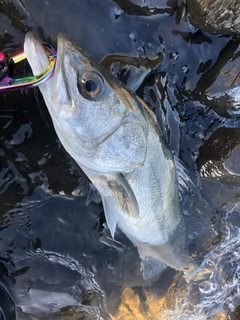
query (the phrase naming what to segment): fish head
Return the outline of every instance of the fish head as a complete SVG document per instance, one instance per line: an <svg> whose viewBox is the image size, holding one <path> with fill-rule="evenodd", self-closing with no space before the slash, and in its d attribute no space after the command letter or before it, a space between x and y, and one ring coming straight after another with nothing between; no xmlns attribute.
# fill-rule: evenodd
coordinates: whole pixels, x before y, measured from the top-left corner
<svg viewBox="0 0 240 320"><path fill-rule="evenodd" d="M100 64L96 61L86 52L67 39L64 35L60 34L58 37L57 60L54 73L50 79L39 86L52 119L57 134L61 142L69 154L80 164L99 171L127 172L132 171L135 167L143 164L146 152L146 140L148 133L148 128L145 120L138 107L139 99ZM38 74L44 71L49 63L48 55L41 43L32 33L28 33L25 38L24 49L26 56L34 74Z"/></svg>

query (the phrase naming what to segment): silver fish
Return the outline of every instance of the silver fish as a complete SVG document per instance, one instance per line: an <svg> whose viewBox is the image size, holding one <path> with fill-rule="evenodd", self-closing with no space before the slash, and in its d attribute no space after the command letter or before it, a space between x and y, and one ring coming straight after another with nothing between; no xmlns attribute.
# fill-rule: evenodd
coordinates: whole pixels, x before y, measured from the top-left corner
<svg viewBox="0 0 240 320"><path fill-rule="evenodd" d="M180 209L176 173L172 154L166 142L153 113L141 99L127 88L82 49L71 42L62 33L58 37L57 60L54 74L47 82L40 85L40 89L52 119L57 134L66 151L71 155L86 174L100 193L104 208L107 224L113 238L117 225L137 248L141 259L141 268L144 279L149 279L159 272L165 269L166 265L176 269L184 269L188 263L187 234L185 221ZM41 43L29 32L25 38L24 50L34 74L38 74L45 70L49 63L48 57Z"/></svg>

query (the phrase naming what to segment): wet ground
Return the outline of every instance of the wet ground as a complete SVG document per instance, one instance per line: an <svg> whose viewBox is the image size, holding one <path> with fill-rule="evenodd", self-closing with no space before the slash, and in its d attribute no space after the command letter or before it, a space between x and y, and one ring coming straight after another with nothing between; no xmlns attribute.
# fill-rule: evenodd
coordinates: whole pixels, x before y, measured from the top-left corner
<svg viewBox="0 0 240 320"><path fill-rule="evenodd" d="M26 31L32 30L44 40L56 45L57 33L62 32L85 49L131 87L136 89L140 74L142 84L137 91L155 113L174 154L181 159L196 187L196 194L185 193L183 209L192 224L203 225L201 236L192 244L191 251L203 262L192 282L188 283L182 274L168 268L156 283L148 285L142 281L139 271L140 262L136 250L121 232L117 232L116 241L111 240L110 233L106 227L102 204L93 202L86 204L89 193L89 182L82 172L61 146L52 126L50 117L38 89L28 89L0 94L0 285L0 306L7 319L31 319L154 319L238 319L239 290L238 269L239 255L240 199L238 150L240 125L238 95L239 41L236 37L212 35L190 26L186 13L185 6L174 1L128 1L106 0L58 1L15 1L0 2L0 37L2 50L8 51L22 45Z"/></svg>

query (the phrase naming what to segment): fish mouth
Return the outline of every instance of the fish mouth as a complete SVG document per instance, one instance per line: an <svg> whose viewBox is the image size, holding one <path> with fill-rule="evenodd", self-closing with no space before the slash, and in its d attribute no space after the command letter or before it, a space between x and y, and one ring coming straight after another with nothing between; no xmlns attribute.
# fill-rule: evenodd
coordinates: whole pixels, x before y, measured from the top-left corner
<svg viewBox="0 0 240 320"><path fill-rule="evenodd" d="M57 55L57 60L55 72L56 76L58 79L58 83L62 85L66 90L70 101L72 101L72 97L77 96L76 88L78 80L77 80L85 71L89 69L91 65L88 54L81 48L74 43L69 40L64 34L60 33L58 36Z"/></svg>
<svg viewBox="0 0 240 320"><path fill-rule="evenodd" d="M45 71L46 69L49 65L49 58L47 53L45 49L39 40L34 36L32 32L28 32L25 37L24 46L24 51L26 55L28 61L32 69L34 75L37 75Z"/></svg>
<svg viewBox="0 0 240 320"><path fill-rule="evenodd" d="M58 36L57 41L57 56L58 60L62 60L64 53L68 48L70 44L70 42L66 37L64 34L60 33Z"/></svg>
<svg viewBox="0 0 240 320"><path fill-rule="evenodd" d="M60 33L58 36L57 41L57 59L56 68L55 72L58 73L58 71L61 72L63 67L64 61L64 57L69 50L69 49L71 45L70 41L68 40L64 34Z"/></svg>
<svg viewBox="0 0 240 320"><path fill-rule="evenodd" d="M74 98L78 93L76 92L77 80L77 75L79 71L82 67L82 58L79 51L75 46L64 34L60 33L57 39L57 60L55 70L55 78L58 84L58 89L60 89L61 101L61 105L68 108L72 108L72 102Z"/></svg>
<svg viewBox="0 0 240 320"><path fill-rule="evenodd" d="M93 70L97 70L103 68L103 67L96 62L84 49L80 47L76 44L68 39L63 33L59 33L58 38L57 55L57 59L56 70L62 72L68 68L72 68L73 72L77 72L79 76L80 76L87 71Z"/></svg>
<svg viewBox="0 0 240 320"><path fill-rule="evenodd" d="M59 64L63 63L65 57L68 57L69 62L74 66L75 64L78 69L84 68L87 65L89 65L89 57L87 53L81 48L79 47L68 39L64 34L60 33L58 36L57 43L58 41L57 50L57 56Z"/></svg>

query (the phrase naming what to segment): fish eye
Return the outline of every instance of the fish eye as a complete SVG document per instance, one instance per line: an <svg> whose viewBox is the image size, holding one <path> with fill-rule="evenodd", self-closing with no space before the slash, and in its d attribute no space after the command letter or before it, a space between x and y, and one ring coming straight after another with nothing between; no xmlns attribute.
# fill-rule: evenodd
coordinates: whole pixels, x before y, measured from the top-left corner
<svg viewBox="0 0 240 320"><path fill-rule="evenodd" d="M81 78L81 94L82 94L87 98L95 99L97 98L103 93L104 89L104 81L100 74L92 71L90 72L86 72Z"/></svg>

